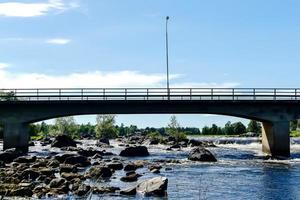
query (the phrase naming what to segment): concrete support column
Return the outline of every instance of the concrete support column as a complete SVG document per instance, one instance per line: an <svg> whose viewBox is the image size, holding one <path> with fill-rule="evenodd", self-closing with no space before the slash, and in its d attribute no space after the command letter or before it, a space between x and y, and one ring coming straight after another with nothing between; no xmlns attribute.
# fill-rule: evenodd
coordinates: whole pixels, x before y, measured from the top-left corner
<svg viewBox="0 0 300 200"><path fill-rule="evenodd" d="M290 155L290 146L289 125L289 121L276 121L274 122L263 122L262 125L263 125L262 132L262 151L272 156L280 156L289 157Z"/></svg>
<svg viewBox="0 0 300 200"><path fill-rule="evenodd" d="M24 152L28 152L28 145L29 139L28 128L28 124L24 123L16 122L9 122L4 124L4 130L3 147L4 151L6 149L15 148Z"/></svg>

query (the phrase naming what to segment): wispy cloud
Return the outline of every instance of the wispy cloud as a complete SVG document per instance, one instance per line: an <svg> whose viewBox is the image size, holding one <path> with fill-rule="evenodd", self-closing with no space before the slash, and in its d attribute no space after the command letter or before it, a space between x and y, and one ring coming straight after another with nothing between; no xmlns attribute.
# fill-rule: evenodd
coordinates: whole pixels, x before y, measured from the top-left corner
<svg viewBox="0 0 300 200"><path fill-rule="evenodd" d="M52 39L46 40L46 43L60 45L64 45L69 43L72 41L70 39L62 38L54 38Z"/></svg>
<svg viewBox="0 0 300 200"><path fill-rule="evenodd" d="M33 17L45 15L52 11L56 11L60 12L68 10L72 8L80 7L77 1L73 1L53 0L49 0L43 3L33 3L13 2L9 1L4 3L0 3L0 16L11 17Z"/></svg>
<svg viewBox="0 0 300 200"><path fill-rule="evenodd" d="M135 71L114 71L108 72L96 71L80 73L73 73L61 75L52 75L40 73L12 73L5 67L9 66L3 62L3 68L0 67L0 88L37 88L35 87L44 88L58 88L65 87L63 88L82 87L104 88L133 87L165 87L165 74L147 74ZM170 86L175 87L202 87L233 87L239 85L236 83L219 83L221 84L213 83L182 83L180 84L174 84ZM171 80L175 82L176 80L180 79L180 75L173 74L170 77Z"/></svg>
<svg viewBox="0 0 300 200"><path fill-rule="evenodd" d="M0 70L2 70L8 67L10 65L7 63L1 63L0 61Z"/></svg>

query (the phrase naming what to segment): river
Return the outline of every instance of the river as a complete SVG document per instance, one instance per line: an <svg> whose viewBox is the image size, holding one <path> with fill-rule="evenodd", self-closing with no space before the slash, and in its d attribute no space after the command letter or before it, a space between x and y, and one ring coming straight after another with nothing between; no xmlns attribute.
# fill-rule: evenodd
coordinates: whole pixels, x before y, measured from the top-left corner
<svg viewBox="0 0 300 200"><path fill-rule="evenodd" d="M180 151L165 151L166 147L162 145L153 145L149 146L150 157L142 158L151 161L162 159L178 159L184 162L181 164L167 164L173 170L167 171L163 168L159 176L164 176L169 179L168 186L168 198L146 198L138 195L134 197L121 196L117 195L93 195L90 199L194 199L233 199L237 200L242 199L300 199L300 192L299 188L300 182L300 138L291 138L291 158L288 160L266 160L261 151L261 145L256 138L200 138L200 140L212 140L219 146L215 148L208 148L216 157L219 162L213 163L196 163L187 161L187 156L191 148L185 148ZM122 188L137 184L135 183L123 183L118 178L124 175L124 170L118 170L110 181L97 183L89 182L91 184L116 186ZM53 150L36 144L36 146L30 148L30 155L46 156ZM144 175L138 179L141 181L158 175L150 173L147 168L137 169L138 174L139 173ZM112 141L114 148L108 149L116 154L123 148L118 146L116 142ZM85 146L93 145L95 141L85 140L82 145ZM226 139L231 144L217 144L223 143Z"/></svg>

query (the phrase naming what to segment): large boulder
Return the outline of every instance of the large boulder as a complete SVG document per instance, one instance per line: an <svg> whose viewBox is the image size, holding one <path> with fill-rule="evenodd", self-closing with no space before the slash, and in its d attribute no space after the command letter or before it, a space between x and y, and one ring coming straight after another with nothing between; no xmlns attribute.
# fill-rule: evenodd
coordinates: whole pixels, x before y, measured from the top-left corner
<svg viewBox="0 0 300 200"><path fill-rule="evenodd" d="M165 177L157 177L147 180L144 181L137 185L136 190L146 196L159 196L161 197L166 195L167 188L168 184L168 179Z"/></svg>
<svg viewBox="0 0 300 200"><path fill-rule="evenodd" d="M97 165L92 167L91 167L87 173L86 172L86 176L87 178L91 178L98 179L100 177L104 178L108 178L112 176L112 171L108 167L99 165Z"/></svg>
<svg viewBox="0 0 300 200"><path fill-rule="evenodd" d="M123 168L123 164L119 161L112 161L114 162L110 162L105 165L109 166L107 167L114 170L122 170Z"/></svg>
<svg viewBox="0 0 300 200"><path fill-rule="evenodd" d="M73 139L66 135L59 135L61 136L57 136L51 144L51 147L59 147L57 148L66 147L70 147L68 146L76 147L77 145L75 141Z"/></svg>
<svg viewBox="0 0 300 200"><path fill-rule="evenodd" d="M21 156L23 157L19 157L15 159L14 158L14 162L21 163L32 163L36 161L36 156Z"/></svg>
<svg viewBox="0 0 300 200"><path fill-rule="evenodd" d="M213 154L209 151L206 149L202 147L200 147L193 149L189 154L188 159L194 161L211 162L215 162L217 161Z"/></svg>
<svg viewBox="0 0 300 200"><path fill-rule="evenodd" d="M120 194L125 195L136 195L136 187L129 187L131 188L122 189L120 192Z"/></svg>
<svg viewBox="0 0 300 200"><path fill-rule="evenodd" d="M120 152L120 156L128 157L143 156L149 156L149 153L147 147L143 146L136 146L132 147L128 147Z"/></svg>
<svg viewBox="0 0 300 200"><path fill-rule="evenodd" d="M110 145L109 139L107 138L103 138L99 139L100 144L101 143L104 143L108 145Z"/></svg>
<svg viewBox="0 0 300 200"><path fill-rule="evenodd" d="M65 160L65 164L76 165L80 167L86 167L90 165L91 165L91 163L88 159L87 157L79 155L74 155L76 156L67 157Z"/></svg>
<svg viewBox="0 0 300 200"><path fill-rule="evenodd" d="M8 149L4 151L5 152L0 153L0 161L3 161L5 163L9 163L11 162L18 157L24 154L22 152L15 149Z"/></svg>

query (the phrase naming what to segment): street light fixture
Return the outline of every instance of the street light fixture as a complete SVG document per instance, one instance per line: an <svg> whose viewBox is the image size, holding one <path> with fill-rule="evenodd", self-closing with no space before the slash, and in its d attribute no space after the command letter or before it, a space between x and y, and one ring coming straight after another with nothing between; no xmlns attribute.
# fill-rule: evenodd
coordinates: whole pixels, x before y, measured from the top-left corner
<svg viewBox="0 0 300 200"><path fill-rule="evenodd" d="M169 58L168 51L168 24L169 16L167 16L166 19L166 58L167 74L167 90L168 100L170 100L170 94L169 79L169 60L168 56Z"/></svg>

